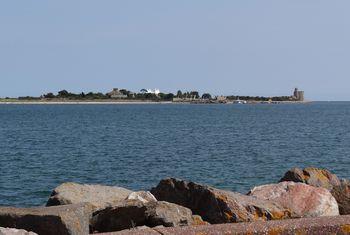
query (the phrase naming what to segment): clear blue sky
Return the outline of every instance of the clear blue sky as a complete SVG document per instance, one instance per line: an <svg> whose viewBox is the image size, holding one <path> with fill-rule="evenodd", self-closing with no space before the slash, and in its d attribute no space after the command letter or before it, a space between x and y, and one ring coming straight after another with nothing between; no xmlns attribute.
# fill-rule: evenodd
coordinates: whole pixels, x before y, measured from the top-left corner
<svg viewBox="0 0 350 235"><path fill-rule="evenodd" d="M92 1L87 0L33 1L20 1L12 0L0 2L0 96L39 95L48 91L56 92L62 88L73 92L88 91L99 91L106 92L114 87L125 88L138 91L142 88L158 88L166 92L175 92L179 89L206 91L213 94L268 95L288 95L296 85L306 91L306 99L319 100L350 100L350 1L313 1L295 0L291 1L275 0L238 1L228 0L180 0L172 1L160 0L118 1L114 0Z"/></svg>

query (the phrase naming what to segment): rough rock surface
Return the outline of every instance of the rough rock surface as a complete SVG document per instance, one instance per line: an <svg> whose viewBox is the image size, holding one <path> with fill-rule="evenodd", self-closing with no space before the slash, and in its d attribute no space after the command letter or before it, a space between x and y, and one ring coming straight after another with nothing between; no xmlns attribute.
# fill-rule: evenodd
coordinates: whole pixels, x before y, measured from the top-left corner
<svg viewBox="0 0 350 235"><path fill-rule="evenodd" d="M277 204L270 201L259 199L241 194L217 189L191 182L188 182L172 178L161 180L157 187L152 189L151 192L158 200L171 202L191 209L193 213L201 216L206 221L213 224L262 220L268 220L290 218L291 216L290 211Z"/></svg>
<svg viewBox="0 0 350 235"><path fill-rule="evenodd" d="M154 201L145 203L139 200L125 200L117 205L95 212L91 221L93 231L104 232L118 231L142 226L154 227L163 225L167 227L174 226L178 226L191 225L195 224L191 211L187 208L174 204L166 202Z"/></svg>
<svg viewBox="0 0 350 235"><path fill-rule="evenodd" d="M98 209L104 208L117 202L125 199L132 191L124 188L118 187L107 186L99 185L93 185L73 183L68 182L60 185L54 189L46 205L47 206L52 206L73 204L82 203L86 202L91 204Z"/></svg>
<svg viewBox="0 0 350 235"><path fill-rule="evenodd" d="M140 226L142 227L137 227L130 229L123 230L114 232L100 233L97 234L100 235L116 235L114 234L123 235L159 235L161 234L154 229L160 229L163 227L161 226L153 228L152 228L145 226ZM165 234L167 234L166 232Z"/></svg>
<svg viewBox="0 0 350 235"><path fill-rule="evenodd" d="M285 174L280 181L280 182L287 181L299 182L307 184L313 186L318 187L322 187L327 189L330 190L335 186L339 186L341 182L340 181L338 177L327 170L318 168L308 167L310 168L301 169L297 168L293 168L285 173Z"/></svg>
<svg viewBox="0 0 350 235"><path fill-rule="evenodd" d="M306 184L302 183L288 182L282 182L277 184L272 184L260 186L253 188L249 194L250 195L258 198L275 202L290 210L292 213L293 217L309 217L330 216L334 216L339 215L338 205L335 199L328 190L323 188L310 186Z"/></svg>
<svg viewBox="0 0 350 235"><path fill-rule="evenodd" d="M28 231L32 231L38 234L53 235L74 235L89 234L89 221L91 209L91 205L85 203L83 204L79 204L51 207L23 208L4 207L0 207L0 226L19 229L24 229Z"/></svg>
<svg viewBox="0 0 350 235"><path fill-rule="evenodd" d="M174 227L181 226L192 225L193 223L192 211L190 209L168 202L160 201L158 202L153 202L146 204L147 209L146 212L146 216L147 224L152 227L163 225L165 227Z"/></svg>
<svg viewBox="0 0 350 235"><path fill-rule="evenodd" d="M125 199L130 200L138 200L144 203L151 202L155 202L158 200L148 191L140 191L136 192L133 192Z"/></svg>
<svg viewBox="0 0 350 235"><path fill-rule="evenodd" d="M345 215L350 214L350 182L347 180L339 180L338 177L327 170L323 169L313 168L306 168L302 170L298 168L293 168L285 173L284 177L279 181L287 181L300 182L305 183L312 186L325 188L329 190L337 201L339 207L339 211L341 215Z"/></svg>
<svg viewBox="0 0 350 235"><path fill-rule="evenodd" d="M333 217L325 217L303 218L299 219L277 220L264 222L260 221L249 223L238 223L224 224L205 226L191 226L172 228L153 228L161 234L182 235L217 235L221 234L230 235L300 235L350 235L350 225L349 227L350 216L335 216ZM136 233L130 233L127 235L139 235ZM143 233L142 235L154 234L152 233ZM112 235L120 235L116 233Z"/></svg>
<svg viewBox="0 0 350 235"><path fill-rule="evenodd" d="M332 194L335 198L338 203L340 215L346 215L350 214L350 182L347 180L341 180L341 184L338 186L334 186L332 190L331 191Z"/></svg>
<svg viewBox="0 0 350 235"><path fill-rule="evenodd" d="M37 235L37 234L33 232L29 232L25 230L12 228L4 228L0 227L0 235Z"/></svg>

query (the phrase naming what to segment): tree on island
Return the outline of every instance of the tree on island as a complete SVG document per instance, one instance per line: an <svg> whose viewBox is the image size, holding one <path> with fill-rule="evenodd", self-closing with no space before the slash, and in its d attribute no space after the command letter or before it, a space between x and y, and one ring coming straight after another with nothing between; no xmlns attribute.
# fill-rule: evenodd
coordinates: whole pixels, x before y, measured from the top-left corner
<svg viewBox="0 0 350 235"><path fill-rule="evenodd" d="M48 98L51 99L57 97L51 92L48 93L43 95L44 98Z"/></svg>
<svg viewBox="0 0 350 235"><path fill-rule="evenodd" d="M58 92L58 96L64 98L68 97L70 93L66 90L62 90Z"/></svg>
<svg viewBox="0 0 350 235"><path fill-rule="evenodd" d="M202 95L202 99L211 99L212 97L209 93L205 93Z"/></svg>
<svg viewBox="0 0 350 235"><path fill-rule="evenodd" d="M192 97L197 99L197 98L201 97L199 96L199 92L197 91L191 91L190 94L191 99Z"/></svg>
<svg viewBox="0 0 350 235"><path fill-rule="evenodd" d="M178 89L176 97L178 98L182 98L183 96L182 92L183 91L179 90Z"/></svg>
<svg viewBox="0 0 350 235"><path fill-rule="evenodd" d="M167 94L163 93L159 93L158 96L160 99L161 100L171 101L174 97L174 94L170 93Z"/></svg>

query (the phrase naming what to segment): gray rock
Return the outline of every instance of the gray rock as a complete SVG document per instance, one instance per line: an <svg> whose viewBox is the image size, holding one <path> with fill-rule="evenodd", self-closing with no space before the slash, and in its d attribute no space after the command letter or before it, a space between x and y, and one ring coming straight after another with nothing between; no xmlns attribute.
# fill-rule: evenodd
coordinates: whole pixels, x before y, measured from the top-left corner
<svg viewBox="0 0 350 235"><path fill-rule="evenodd" d="M162 225L165 227L170 227L185 226L192 225L193 223L192 211L190 209L168 202L160 201L158 202L153 202L146 204L146 218L148 226L153 227Z"/></svg>
<svg viewBox="0 0 350 235"><path fill-rule="evenodd" d="M175 204L164 202L154 201L145 203L139 200L125 200L117 205L95 212L91 221L93 232L107 232L118 231L144 226L150 227L163 226L167 227L174 226L194 225L198 220L193 219L191 210Z"/></svg>
<svg viewBox="0 0 350 235"><path fill-rule="evenodd" d="M98 185L93 185L73 183L68 182L60 185L54 189L46 205L47 206L52 206L73 204L82 203L86 202L92 204L96 209L96 210L104 208L124 199L133 192L125 188L108 186Z"/></svg>
<svg viewBox="0 0 350 235"><path fill-rule="evenodd" d="M160 229L165 228L161 226L153 228L152 228L145 226L139 226L141 227L137 227L130 229L123 230L105 234L114 235L147 235L158 235L161 234L154 229Z"/></svg>
<svg viewBox="0 0 350 235"><path fill-rule="evenodd" d="M37 235L37 234L33 232L29 232L25 230L12 228L4 228L0 227L0 235Z"/></svg>
<svg viewBox="0 0 350 235"><path fill-rule="evenodd" d="M151 202L155 202L158 200L148 191L140 191L136 192L133 192L125 199L130 200L139 200L144 203Z"/></svg>
<svg viewBox="0 0 350 235"><path fill-rule="evenodd" d="M4 207L0 207L0 226L19 229L24 229L28 231L32 231L38 234L51 235L80 235L89 233L89 221L91 213L91 205L85 203L83 204L78 204L62 206L52 207L22 208Z"/></svg>
<svg viewBox="0 0 350 235"><path fill-rule="evenodd" d="M291 214L289 210L276 203L237 193L217 189L191 182L170 178L161 181L156 188L151 189L151 193L160 201L166 201L180 205L191 209L193 214L199 215L206 221L212 224L250 221L261 220L268 220L290 218Z"/></svg>

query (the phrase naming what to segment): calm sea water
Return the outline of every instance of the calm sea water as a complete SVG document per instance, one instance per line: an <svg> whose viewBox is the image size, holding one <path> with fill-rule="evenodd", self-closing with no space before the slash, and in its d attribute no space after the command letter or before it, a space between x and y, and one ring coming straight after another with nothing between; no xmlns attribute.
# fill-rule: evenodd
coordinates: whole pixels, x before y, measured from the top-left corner
<svg viewBox="0 0 350 235"><path fill-rule="evenodd" d="M92 105L0 105L0 205L25 206L44 205L52 189L61 183L68 181L116 185L136 190L149 189L165 177L177 177L215 186L224 189L245 192L255 185L276 182L288 168L310 166L325 167L343 177L349 177L350 155L350 103L316 103L311 104L285 105Z"/></svg>

